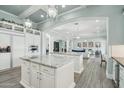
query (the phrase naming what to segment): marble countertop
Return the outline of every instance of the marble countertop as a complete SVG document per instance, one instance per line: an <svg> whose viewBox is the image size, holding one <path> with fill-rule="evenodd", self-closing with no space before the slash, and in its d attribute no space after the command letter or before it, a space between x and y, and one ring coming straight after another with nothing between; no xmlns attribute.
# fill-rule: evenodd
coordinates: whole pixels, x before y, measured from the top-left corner
<svg viewBox="0 0 124 93"><path fill-rule="evenodd" d="M111 57L114 59L120 64L124 66L124 58L122 57Z"/></svg>
<svg viewBox="0 0 124 93"><path fill-rule="evenodd" d="M64 52L57 52L55 53L50 53L52 54L65 55L76 56L80 56L84 54L82 53L70 52L62 53Z"/></svg>
<svg viewBox="0 0 124 93"><path fill-rule="evenodd" d="M50 55L46 55L44 56L38 56L35 58L36 57L33 58L25 56L24 57L20 57L21 59L29 62L33 62L41 65L47 66L53 68L58 68L63 66L71 62L73 62L73 60L74 58L70 56L62 56Z"/></svg>

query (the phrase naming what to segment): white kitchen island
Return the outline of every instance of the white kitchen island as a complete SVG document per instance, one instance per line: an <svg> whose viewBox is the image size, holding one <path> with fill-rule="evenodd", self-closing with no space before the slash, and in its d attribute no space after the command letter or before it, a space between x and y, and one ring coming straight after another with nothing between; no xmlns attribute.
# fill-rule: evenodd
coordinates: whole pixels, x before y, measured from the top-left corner
<svg viewBox="0 0 124 93"><path fill-rule="evenodd" d="M74 72L80 74L82 73L84 69L83 62L83 53L74 52L70 52L62 53L64 52L61 52L57 53L51 53L51 55L62 56L68 57L67 56L71 58L72 60L73 58L74 66Z"/></svg>
<svg viewBox="0 0 124 93"><path fill-rule="evenodd" d="M21 68L21 79L20 84L24 86L24 87L33 88L64 88L75 87L74 78L74 66L73 59L72 59L68 56L65 57L61 56L49 55L45 55L47 56L43 56L35 58L25 57L21 57L22 61Z"/></svg>

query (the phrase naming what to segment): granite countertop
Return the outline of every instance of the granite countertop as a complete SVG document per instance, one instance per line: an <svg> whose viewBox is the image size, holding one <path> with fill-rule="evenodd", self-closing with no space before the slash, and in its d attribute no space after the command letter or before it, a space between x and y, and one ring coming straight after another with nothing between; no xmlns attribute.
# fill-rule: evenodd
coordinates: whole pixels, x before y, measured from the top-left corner
<svg viewBox="0 0 124 93"><path fill-rule="evenodd" d="M84 54L82 53L70 52L62 53L64 52L60 52L58 53L52 53L52 54L65 55L76 56L80 56Z"/></svg>
<svg viewBox="0 0 124 93"><path fill-rule="evenodd" d="M38 56L35 58L36 57L33 58L25 56L24 57L20 57L21 59L26 61L35 63L46 66L53 68L58 68L70 63L71 61L72 63L74 58L70 56L62 56L50 55L46 55L44 56Z"/></svg>
<svg viewBox="0 0 124 93"><path fill-rule="evenodd" d="M124 66L124 58L122 57L111 57L114 59L120 64Z"/></svg>

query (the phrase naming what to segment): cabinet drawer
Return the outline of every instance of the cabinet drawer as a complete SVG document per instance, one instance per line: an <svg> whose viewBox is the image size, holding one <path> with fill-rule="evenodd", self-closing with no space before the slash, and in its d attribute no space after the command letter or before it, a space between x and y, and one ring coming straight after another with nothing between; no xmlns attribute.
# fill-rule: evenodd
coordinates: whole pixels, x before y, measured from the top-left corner
<svg viewBox="0 0 124 93"><path fill-rule="evenodd" d="M31 68L38 70L39 69L39 65L34 63L31 63Z"/></svg>
<svg viewBox="0 0 124 93"><path fill-rule="evenodd" d="M23 61L22 64L25 65L29 66L30 63L26 61Z"/></svg>
<svg viewBox="0 0 124 93"><path fill-rule="evenodd" d="M54 75L54 69L49 67L43 66L40 67L41 72L45 72L43 73Z"/></svg>
<svg viewBox="0 0 124 93"><path fill-rule="evenodd" d="M120 65L119 66L121 71L124 71L124 67Z"/></svg>
<svg viewBox="0 0 124 93"><path fill-rule="evenodd" d="M123 68L120 64L119 70L120 68L120 75L123 76L124 76L124 66Z"/></svg>
<svg viewBox="0 0 124 93"><path fill-rule="evenodd" d="M119 75L120 78L123 79L124 79L124 73L120 72Z"/></svg>

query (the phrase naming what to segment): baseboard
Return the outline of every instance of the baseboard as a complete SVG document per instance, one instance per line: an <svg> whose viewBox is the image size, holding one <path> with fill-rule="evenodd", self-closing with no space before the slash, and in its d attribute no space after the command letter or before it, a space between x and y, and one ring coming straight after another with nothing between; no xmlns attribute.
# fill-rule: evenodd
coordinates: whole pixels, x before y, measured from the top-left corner
<svg viewBox="0 0 124 93"><path fill-rule="evenodd" d="M25 88L32 88L30 87L26 84L21 81L20 80L20 84ZM76 84L75 83L74 81L68 88L74 88Z"/></svg>
<svg viewBox="0 0 124 93"><path fill-rule="evenodd" d="M20 84L25 88L31 88L29 86L21 81L20 80Z"/></svg>

